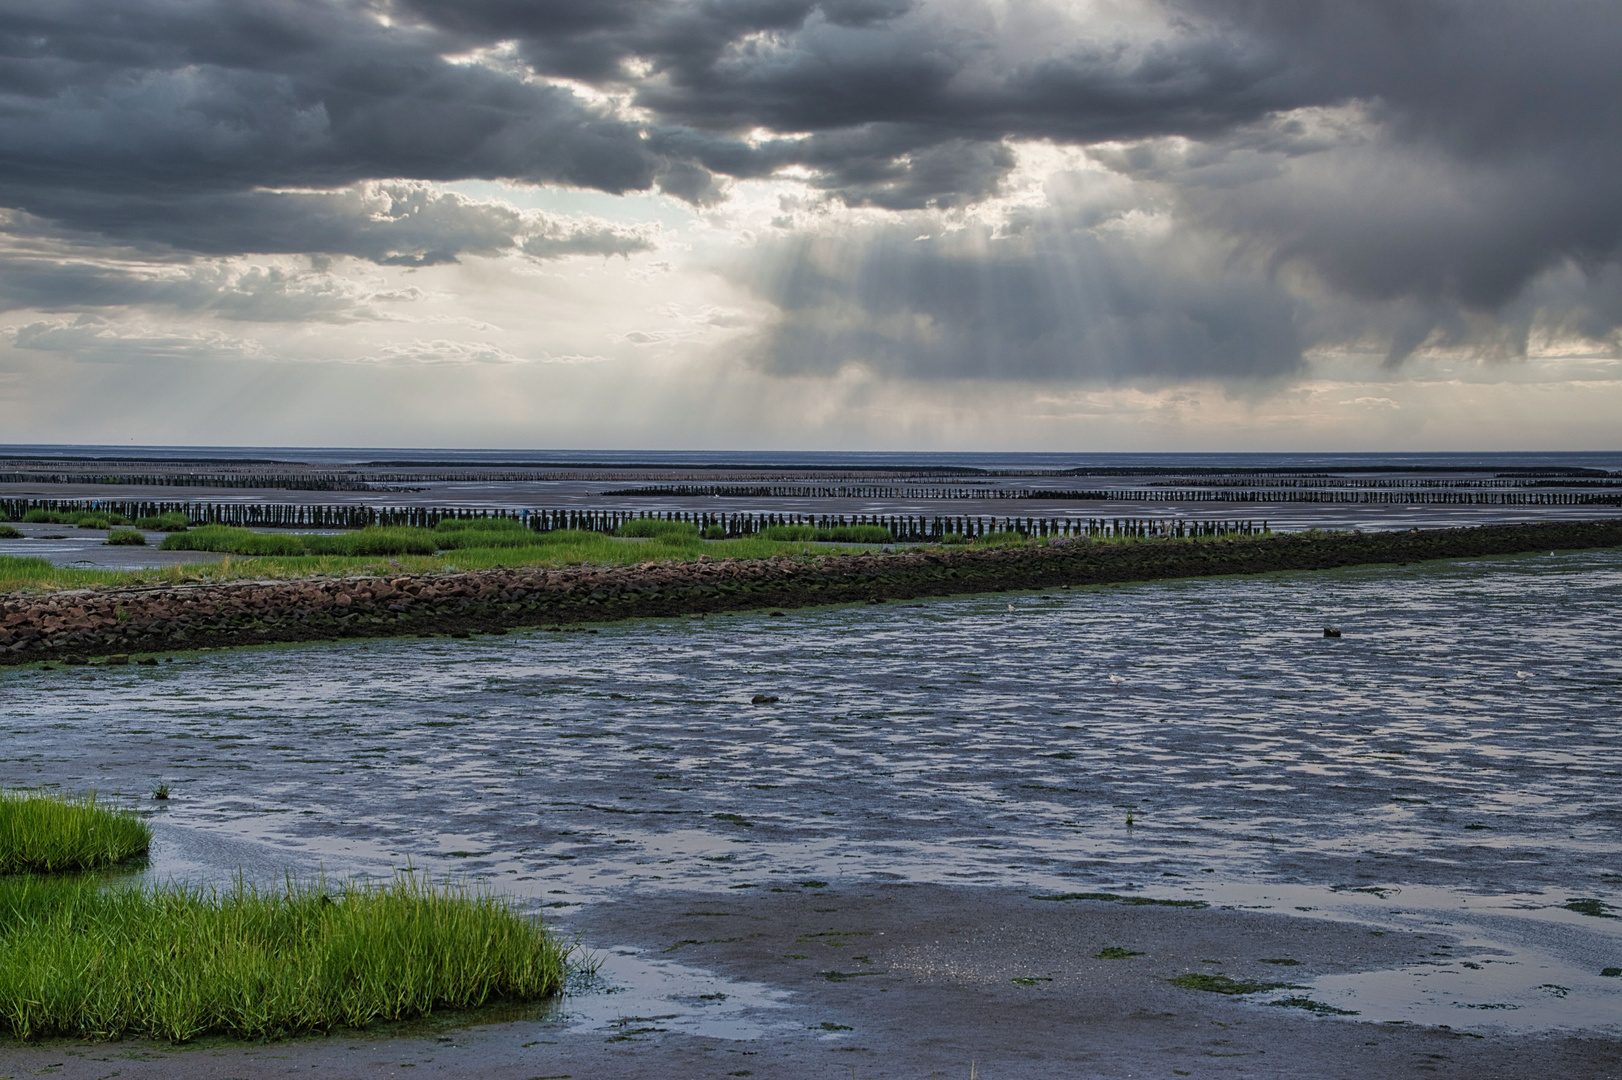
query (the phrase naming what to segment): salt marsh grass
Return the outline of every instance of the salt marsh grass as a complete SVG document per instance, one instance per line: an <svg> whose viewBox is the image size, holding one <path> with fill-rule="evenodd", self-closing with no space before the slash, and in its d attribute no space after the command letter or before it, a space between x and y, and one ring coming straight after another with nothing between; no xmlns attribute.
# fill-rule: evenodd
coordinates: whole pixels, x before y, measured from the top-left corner
<svg viewBox="0 0 1622 1080"><path fill-rule="evenodd" d="M153 889L107 888L92 880L25 876L0 879L0 1030L18 1038L145 1036L179 1042L210 1033L257 1039L424 1016L438 1009L469 1009L500 1001L536 1001L561 991L571 950L505 902L490 894L401 875L388 886L297 884L266 890L239 882L225 891L167 885Z"/></svg>
<svg viewBox="0 0 1622 1080"><path fill-rule="evenodd" d="M253 554L253 558L134 571L93 570L55 566L41 558L0 556L0 592L53 591L100 586L145 586L252 579L288 579L321 576L424 574L514 567L619 566L655 561L694 561L705 555L717 559L760 559L778 556L818 556L859 553L869 549L774 541L757 537L705 542L692 533L672 533L650 538L620 538L589 531L567 530L522 535L522 544L513 543L514 532L504 531L439 533L438 554L393 553L392 549L366 554L365 530L315 540L352 543L363 552L310 554L301 534L258 533L226 526L207 526L168 536L159 548ZM235 535L215 541L216 530L262 538L248 542ZM407 531L435 536L438 530L377 529L381 532ZM236 547L255 547L253 552L236 551ZM468 545L451 547L446 540Z"/></svg>
<svg viewBox="0 0 1622 1080"><path fill-rule="evenodd" d="M778 541L803 541L874 544L885 544L893 542L894 538L890 530L884 526L866 525L857 525L822 528L806 525L779 525L766 528L759 535L764 539Z"/></svg>
<svg viewBox="0 0 1622 1080"><path fill-rule="evenodd" d="M442 537L432 530L410 527L371 526L354 531L331 534L287 533L267 533L234 526L208 525L167 536L161 545L163 550L195 550L254 556L341 556L432 555L453 544L442 543Z"/></svg>
<svg viewBox="0 0 1622 1080"><path fill-rule="evenodd" d="M128 519L117 513L94 511L53 511L41 509L35 509L27 512L22 519L25 523L36 523L68 525L84 528L105 528L129 524Z"/></svg>
<svg viewBox="0 0 1622 1080"><path fill-rule="evenodd" d="M0 874L71 871L103 868L148 851L152 830L134 813L101 803L94 795L71 796L0 790ZM4 946L4 935L0 933L0 947Z"/></svg>
<svg viewBox="0 0 1622 1080"><path fill-rule="evenodd" d="M655 538L698 539L700 535L699 526L683 521L671 521L654 518L634 518L621 525L616 531L615 535L628 538Z"/></svg>
<svg viewBox="0 0 1622 1080"><path fill-rule="evenodd" d="M207 525L171 534L165 537L160 546L161 550L179 550L217 552L248 555L303 555L307 551L303 540L298 536L282 533L260 533L244 528L220 525Z"/></svg>

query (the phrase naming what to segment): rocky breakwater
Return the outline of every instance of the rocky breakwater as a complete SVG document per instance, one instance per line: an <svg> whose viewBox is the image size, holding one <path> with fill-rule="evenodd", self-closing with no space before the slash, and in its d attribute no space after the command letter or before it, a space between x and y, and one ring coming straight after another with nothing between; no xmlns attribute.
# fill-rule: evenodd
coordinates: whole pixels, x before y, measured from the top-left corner
<svg viewBox="0 0 1622 1080"><path fill-rule="evenodd" d="M625 567L521 568L411 576L249 581L150 588L103 588L39 595L13 594L0 600L0 663L133 655L176 650L350 637L504 632L509 627L554 625L735 610L891 600L981 592L1514 554L1559 549L1622 547L1621 520L1388 533L1297 535L1203 541L1152 541L1121 545L1061 539L1040 545L986 549L907 549L879 554L653 563Z"/></svg>

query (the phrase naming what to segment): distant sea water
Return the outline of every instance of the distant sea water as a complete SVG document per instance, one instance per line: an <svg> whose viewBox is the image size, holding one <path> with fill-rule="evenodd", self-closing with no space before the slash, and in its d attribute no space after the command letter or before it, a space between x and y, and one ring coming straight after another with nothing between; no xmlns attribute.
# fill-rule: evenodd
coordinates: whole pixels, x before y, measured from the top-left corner
<svg viewBox="0 0 1622 1080"><path fill-rule="evenodd" d="M1369 469L1474 471L1519 468L1588 468L1622 472L1622 450L1314 453L1310 452L1259 453L1245 452L1175 453L710 450L493 449L366 447L126 446L83 444L0 444L0 458L88 458L193 462L283 462L340 467L372 463L470 465L493 464L551 467L582 465L634 468L642 465L728 468L768 466L815 469L901 468L958 468L1032 470L1081 468L1355 470Z"/></svg>

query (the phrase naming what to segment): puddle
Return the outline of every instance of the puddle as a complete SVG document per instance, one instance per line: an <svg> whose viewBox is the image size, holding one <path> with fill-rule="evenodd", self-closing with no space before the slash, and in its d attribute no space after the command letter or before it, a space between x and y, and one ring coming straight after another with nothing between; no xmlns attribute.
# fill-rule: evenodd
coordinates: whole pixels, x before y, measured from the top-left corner
<svg viewBox="0 0 1622 1080"><path fill-rule="evenodd" d="M1622 967L1622 920L1589 917L1567 909L1559 897L1537 894L1484 896L1426 887L1390 887L1366 894L1309 887L1219 882L1181 894L1224 906L1357 923L1389 933L1421 932L1437 942L1423 962L1392 969L1302 978L1282 967L1278 975L1302 986L1248 1000L1310 1002L1353 1013L1362 1021L1448 1026L1455 1029L1524 1031L1581 1030L1622 1034L1622 978L1601 975L1607 967Z"/></svg>
<svg viewBox="0 0 1622 1080"><path fill-rule="evenodd" d="M203 562L216 562L226 557L217 552L162 551L158 549L166 534L143 531L147 541L145 546L106 545L108 530L81 530L75 526L12 522L11 526L25 535L21 540L0 541L0 555L43 558L58 566L86 569L115 570L145 570Z"/></svg>
<svg viewBox="0 0 1622 1080"><path fill-rule="evenodd" d="M560 1008L560 1018L572 1027L602 1031L607 1041L623 1041L670 1031L699 1036L740 1041L755 1040L786 1023L781 1015L790 994L753 982L726 979L709 972L664 959L653 959L635 951L615 949L594 954L599 966L594 976L574 981Z"/></svg>

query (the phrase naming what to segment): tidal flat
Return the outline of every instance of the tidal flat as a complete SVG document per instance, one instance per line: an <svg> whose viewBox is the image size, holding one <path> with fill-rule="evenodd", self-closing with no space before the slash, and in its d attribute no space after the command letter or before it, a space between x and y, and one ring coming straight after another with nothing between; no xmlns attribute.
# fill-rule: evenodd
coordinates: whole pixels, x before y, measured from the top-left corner
<svg viewBox="0 0 1622 1080"><path fill-rule="evenodd" d="M182 654L162 666L0 671L0 785L92 790L152 812L151 861L135 878L211 883L284 874L387 877L405 866L463 875L521 899L598 952L604 965L550 1013L467 1026L295 1040L269 1045L49 1044L0 1046L0 1074L104 1075L112 1060L125 1076L395 1075L590 1076L849 1076L1055 1076L1613 1076L1621 1053L1622 873L1617 842L1622 816L1622 552L1603 551L979 596L903 604L626 621L587 634L533 631L465 640L370 640ZM1273 988L1227 995L1171 983L1193 973Z"/></svg>

